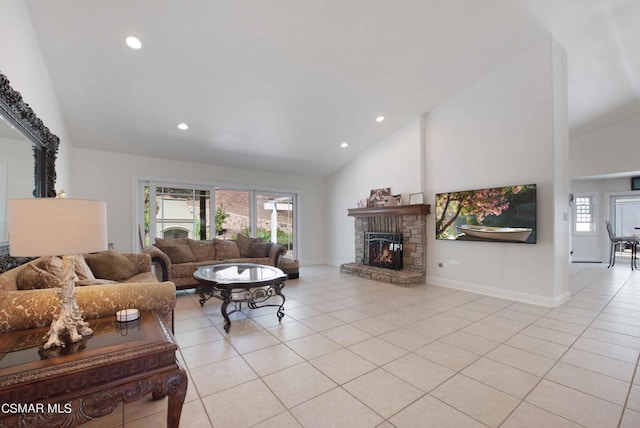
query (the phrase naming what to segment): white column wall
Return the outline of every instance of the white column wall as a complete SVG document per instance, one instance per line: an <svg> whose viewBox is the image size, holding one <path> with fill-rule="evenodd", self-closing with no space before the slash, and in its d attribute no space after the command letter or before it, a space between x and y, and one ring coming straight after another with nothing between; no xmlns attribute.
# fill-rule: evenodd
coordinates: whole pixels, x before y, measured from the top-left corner
<svg viewBox="0 0 640 428"><path fill-rule="evenodd" d="M569 289L570 237L570 207L569 202L570 186L569 163L568 74L566 53L560 44L550 38L551 52L551 71L553 106L553 140L554 174L553 188L554 194L553 218L554 254L554 273L553 290L548 303L554 306L568 300L570 293Z"/></svg>
<svg viewBox="0 0 640 428"><path fill-rule="evenodd" d="M537 245L525 244L441 241L435 239L435 214L430 217L428 229L427 282L550 306L559 304L568 298L568 222L563 218L568 209L568 180L565 176L568 148L566 100L566 67L561 49L554 40L549 39L534 46L433 110L425 117L426 167L425 191L428 201L435 201L435 193L519 184L537 183Z"/></svg>

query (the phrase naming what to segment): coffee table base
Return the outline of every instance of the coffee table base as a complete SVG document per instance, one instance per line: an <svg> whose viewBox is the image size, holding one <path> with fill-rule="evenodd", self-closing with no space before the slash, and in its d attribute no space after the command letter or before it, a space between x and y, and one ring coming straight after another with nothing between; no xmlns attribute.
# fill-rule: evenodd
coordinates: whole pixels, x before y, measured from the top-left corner
<svg viewBox="0 0 640 428"><path fill-rule="evenodd" d="M224 329L228 334L231 323L229 315L242 309L241 304L245 301L250 309L256 309L264 307L279 307L276 314L280 323L284 315L284 306L286 298L282 293L282 288L284 288L284 280L283 282L260 287L243 287L239 286L235 288L221 287L210 284L199 284L198 291L200 297L199 301L202 307L204 307L205 302L214 297L222 301L221 309L221 313L225 321ZM279 296L283 301L279 304L264 304L267 300L275 296ZM235 308L231 311L227 313L227 308L230 303L235 303Z"/></svg>

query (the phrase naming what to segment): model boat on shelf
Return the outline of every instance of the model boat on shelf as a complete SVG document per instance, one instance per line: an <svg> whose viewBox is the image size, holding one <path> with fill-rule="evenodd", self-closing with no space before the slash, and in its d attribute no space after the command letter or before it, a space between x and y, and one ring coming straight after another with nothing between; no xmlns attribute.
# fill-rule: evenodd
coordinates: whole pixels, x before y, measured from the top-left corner
<svg viewBox="0 0 640 428"><path fill-rule="evenodd" d="M457 226L458 230L470 236L478 238L494 240L507 241L525 242L533 230L529 228L499 227L494 227L478 225L470 225L466 224L464 225Z"/></svg>

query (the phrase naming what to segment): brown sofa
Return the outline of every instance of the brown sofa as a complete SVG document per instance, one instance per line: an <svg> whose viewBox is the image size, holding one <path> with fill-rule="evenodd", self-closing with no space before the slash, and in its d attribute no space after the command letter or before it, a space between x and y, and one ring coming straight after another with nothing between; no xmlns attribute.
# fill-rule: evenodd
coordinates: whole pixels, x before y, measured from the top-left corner
<svg viewBox="0 0 640 428"><path fill-rule="evenodd" d="M149 254L153 262L158 263L162 272L162 280L174 282L177 289L184 289L193 288L198 285L197 281L192 277L197 267L225 263L253 263L266 265L277 266L280 256L286 253L286 248L282 245L265 242L257 238L249 238L239 234L236 240L194 240L186 238L169 239L171 240L157 238L153 245L144 249L143 252Z"/></svg>
<svg viewBox="0 0 640 428"><path fill-rule="evenodd" d="M173 322L173 312L176 302L175 285L171 282L160 282L151 272L151 260L149 255L140 253L124 254L109 251L90 255L78 256L84 260L95 278L81 278L76 283L76 300L86 319L100 318L114 315L116 311L130 305L141 310L153 310L160 313L170 327ZM0 333L18 330L41 327L50 325L54 316L59 310L59 288L32 288L31 282L40 282L43 287L48 279L41 271L50 258L41 257L0 274ZM37 278L30 282L31 272L36 272ZM85 267L83 271L85 275L89 273ZM76 273L80 272L76 262Z"/></svg>

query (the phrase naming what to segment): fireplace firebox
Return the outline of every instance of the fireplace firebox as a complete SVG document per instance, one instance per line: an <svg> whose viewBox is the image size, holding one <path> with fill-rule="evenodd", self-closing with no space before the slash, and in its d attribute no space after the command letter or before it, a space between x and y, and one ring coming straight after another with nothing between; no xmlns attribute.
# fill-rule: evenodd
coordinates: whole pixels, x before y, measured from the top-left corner
<svg viewBox="0 0 640 428"><path fill-rule="evenodd" d="M402 233L367 232L365 235L365 252L364 263L373 266L396 270L400 270L403 268L402 253Z"/></svg>

